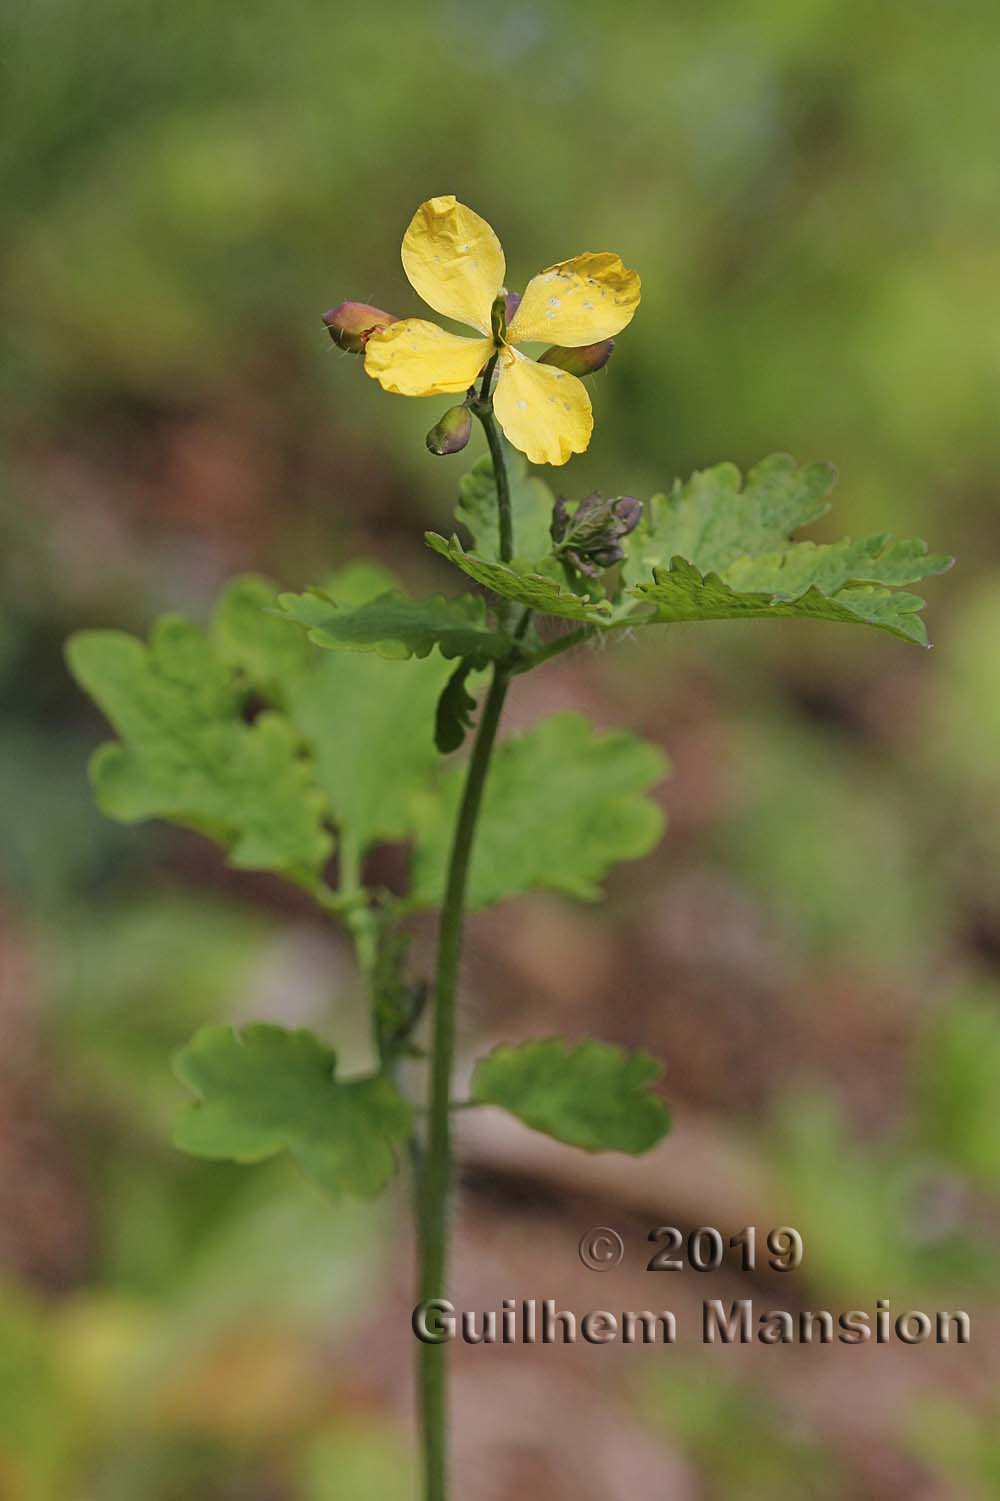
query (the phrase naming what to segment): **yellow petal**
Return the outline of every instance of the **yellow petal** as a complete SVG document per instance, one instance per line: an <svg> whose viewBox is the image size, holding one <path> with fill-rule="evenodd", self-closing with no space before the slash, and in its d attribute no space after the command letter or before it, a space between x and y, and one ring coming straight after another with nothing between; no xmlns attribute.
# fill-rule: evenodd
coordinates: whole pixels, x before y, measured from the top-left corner
<svg viewBox="0 0 1000 1501"><path fill-rule="evenodd" d="M464 392L471 386L493 352L492 339L472 339L452 334L427 321L405 318L375 332L367 341L365 355L365 370L388 391L408 396L425 396Z"/></svg>
<svg viewBox="0 0 1000 1501"><path fill-rule="evenodd" d="M625 267L617 255L603 253L586 253L548 268L529 282L508 332L511 343L543 341L573 348L615 336L630 322L640 300L640 276Z"/></svg>
<svg viewBox="0 0 1000 1501"><path fill-rule="evenodd" d="M438 313L489 333L491 307L504 281L505 261L500 242L489 224L451 195L435 197L420 206L405 233L401 253L405 274L421 298Z"/></svg>
<svg viewBox="0 0 1000 1501"><path fill-rule="evenodd" d="M592 407L588 394L581 380L556 367L537 364L514 351L507 351L494 396L494 411L507 439L533 463L564 464L572 454L586 451L593 427Z"/></svg>

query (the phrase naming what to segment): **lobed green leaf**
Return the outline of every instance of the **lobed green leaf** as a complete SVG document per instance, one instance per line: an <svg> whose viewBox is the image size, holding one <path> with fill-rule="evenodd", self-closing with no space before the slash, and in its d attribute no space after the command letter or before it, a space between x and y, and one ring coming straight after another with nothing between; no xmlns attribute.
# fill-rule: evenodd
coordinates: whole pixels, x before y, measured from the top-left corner
<svg viewBox="0 0 1000 1501"><path fill-rule="evenodd" d="M256 689L267 695L280 678L289 717L313 756L313 773L328 802L335 825L360 854L378 840L401 840L413 833L415 800L423 794L440 761L433 739L435 708L453 666L437 653L404 663L370 651L317 651L296 622L275 611L279 590L265 580L236 580L225 593L216 614L229 661L241 668ZM353 564L327 581L327 588L345 610L359 610L395 584L386 571L368 564Z"/></svg>
<svg viewBox="0 0 1000 1501"><path fill-rule="evenodd" d="M664 820L660 808L645 794L666 775L667 765L661 750L624 732L597 733L583 715L563 712L504 742L495 753L486 789L469 879L468 906L478 909L535 888L557 890L587 901L599 897L598 883L613 864L647 854L661 836ZM422 804L413 863L413 899L420 905L438 905L442 896L452 828L465 773L456 768Z"/></svg>
<svg viewBox="0 0 1000 1501"><path fill-rule="evenodd" d="M435 719L435 743L441 754L449 754L458 749L473 726L473 718L477 705L477 700L466 688L467 679L480 665L469 659L464 659L458 665L442 691L436 706Z"/></svg>
<svg viewBox="0 0 1000 1501"><path fill-rule="evenodd" d="M573 1047L557 1037L518 1045L500 1045L475 1065L470 1092L474 1102L502 1107L530 1127L566 1143L591 1152L612 1151L639 1154L649 1150L669 1131L670 1120L666 1106L649 1088L662 1074L662 1066L647 1053L629 1053L617 1046L589 1040Z"/></svg>
<svg viewBox="0 0 1000 1501"><path fill-rule="evenodd" d="M274 613L277 591L271 580L255 575L243 575L230 580L217 600L213 613L210 632L213 645L220 660L271 702L285 705L289 686L309 667L315 656L305 635Z"/></svg>
<svg viewBox="0 0 1000 1501"><path fill-rule="evenodd" d="M678 555L705 572L722 572L739 559L785 548L791 533L819 518L830 508L826 499L837 478L834 467L823 463L799 467L790 456L778 454L763 460L748 472L745 483L737 466L725 462L703 471L697 471L685 482L676 481L670 494L654 496L646 506L640 526L631 536L626 576L629 582L644 581L655 567L664 567Z"/></svg>
<svg viewBox="0 0 1000 1501"><path fill-rule="evenodd" d="M624 574L629 596L654 609L649 613L616 614L614 625L740 618L812 618L873 625L903 639L925 644L926 632L918 616L924 601L894 588L946 570L952 559L929 554L923 541L896 541L885 534L827 544L789 541L791 531L822 516L836 474L831 466L818 464L800 468L786 455L775 455L754 467L743 484L738 470L728 463L697 473L670 494L654 497L630 543Z"/></svg>
<svg viewBox="0 0 1000 1501"><path fill-rule="evenodd" d="M283 715L269 711L249 724L242 719L242 695L203 632L179 617L166 616L155 625L149 645L118 631L84 631L71 638L67 648L68 663L77 681L101 707L122 739L98 748L91 761L91 777L99 806L111 817L129 823L153 817L167 818L213 836L227 848L230 863L238 867L278 871L312 882L330 853L332 841L324 826L325 799L314 783L294 728Z"/></svg>
<svg viewBox="0 0 1000 1501"><path fill-rule="evenodd" d="M405 840L416 830L416 807L441 761L434 740L436 706L453 666L437 654L404 664L371 654L332 652L319 654L315 669L293 686L289 714L313 754L316 780L326 795L342 839L349 836L360 853L379 841Z"/></svg>
<svg viewBox="0 0 1000 1501"><path fill-rule="evenodd" d="M543 614L555 615L597 625L609 623L612 607L605 601L594 601L588 593L575 594L555 577L523 568L517 563L507 564L486 559L465 551L457 537L447 539L435 533L426 533L425 538L430 547L476 581L496 594Z"/></svg>
<svg viewBox="0 0 1000 1501"><path fill-rule="evenodd" d="M487 625L485 601L478 596L466 595L448 599L439 594L423 600L412 600L394 590L353 608L340 607L328 594L313 590L301 595L280 594L278 604L285 617L306 628L309 640L320 647L375 652L386 658L426 657L436 645L444 658L468 656L496 659L510 651L511 639Z"/></svg>
<svg viewBox="0 0 1000 1501"><path fill-rule="evenodd" d="M342 1084L335 1079L336 1054L307 1031L291 1031L269 1024L255 1024L238 1034L231 1026L204 1026L174 1058L176 1076L200 1098L184 1107L175 1124L174 1141L180 1149L198 1156L247 1163L259 1162L287 1149L306 1176L334 1199L345 1193L365 1197L379 1193L394 1172L397 1148L410 1131L411 1108L384 1074Z"/></svg>
<svg viewBox="0 0 1000 1501"><path fill-rule="evenodd" d="M655 607L652 616L628 618L624 623L654 624L701 620L730 620L744 618L813 618L836 622L871 624L903 639L926 645L926 630L918 614L925 602L913 594L870 585L860 585L841 589L831 597L816 587L808 587L799 597L788 599L776 594L735 589L716 574L703 575L694 567L678 556L668 569L654 569L654 583L635 586L631 592L634 597Z"/></svg>

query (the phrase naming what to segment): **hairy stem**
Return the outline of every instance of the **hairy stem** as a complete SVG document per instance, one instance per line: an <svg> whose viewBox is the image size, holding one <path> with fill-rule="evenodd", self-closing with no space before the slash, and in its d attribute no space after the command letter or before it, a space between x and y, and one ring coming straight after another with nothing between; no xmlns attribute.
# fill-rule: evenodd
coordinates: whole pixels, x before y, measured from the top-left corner
<svg viewBox="0 0 1000 1501"><path fill-rule="evenodd" d="M506 667L497 664L483 709L469 763L453 839L440 929L433 1024L430 1111L427 1145L420 1182L420 1302L444 1297L448 1246L448 1208L451 1185L451 1080L454 1056L457 983L462 945L467 880L478 815L509 679ZM446 1344L422 1344L420 1348L419 1384L424 1451L425 1501L445 1501L447 1493L446 1392Z"/></svg>
<svg viewBox="0 0 1000 1501"><path fill-rule="evenodd" d="M534 652L525 656L521 662L513 669L515 675L528 671L588 640L592 634L592 627L583 625L558 638Z"/></svg>

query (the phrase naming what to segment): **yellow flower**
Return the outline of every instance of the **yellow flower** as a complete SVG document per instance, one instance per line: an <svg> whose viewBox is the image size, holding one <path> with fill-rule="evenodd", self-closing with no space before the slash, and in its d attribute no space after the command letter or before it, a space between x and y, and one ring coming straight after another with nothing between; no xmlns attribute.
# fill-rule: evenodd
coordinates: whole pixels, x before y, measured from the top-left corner
<svg viewBox="0 0 1000 1501"><path fill-rule="evenodd" d="M402 241L402 261L407 277L418 294L436 312L479 330L480 338L459 337L423 319L404 319L377 330L368 338L365 350L365 370L388 391L412 397L466 392L495 353L500 352L493 410L507 439L533 462L560 465L587 448L593 427L592 404L581 380L552 364L539 364L514 346L537 341L578 348L617 335L630 321L640 300L640 278L611 253L586 253L547 268L530 280L504 338L491 333L491 308L503 288L506 267L503 250L491 226L449 194L426 201L416 212Z"/></svg>

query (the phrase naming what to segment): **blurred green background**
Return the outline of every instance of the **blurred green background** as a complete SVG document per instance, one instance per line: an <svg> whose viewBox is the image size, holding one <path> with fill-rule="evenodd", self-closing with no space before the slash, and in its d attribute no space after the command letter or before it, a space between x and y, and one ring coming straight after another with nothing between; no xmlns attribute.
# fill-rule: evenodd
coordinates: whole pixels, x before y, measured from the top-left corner
<svg viewBox="0 0 1000 1501"><path fill-rule="evenodd" d="M555 1296L580 1309L752 1295L764 1306L970 1308L977 1334L970 1349L676 1351L462 1352L455 1427L462 1501L568 1496L977 1498L1000 1492L995 1400L1000 1038L1000 508L1000 220L996 144L1000 10L986 0L790 0L609 7L588 1L335 7L315 1L14 0L0 16L0 477L3 721L0 731L0 1499L8 1501L324 1501L411 1497L409 1228L402 1195L373 1210L331 1210L285 1166L247 1171L179 1159L168 1139L179 1092L167 1056L203 1020L265 1018L315 1025L348 1050L359 1029L349 949L290 893L264 878L237 878L193 835L105 825L92 810L83 767L105 728L66 678L60 642L81 624L144 628L165 607L202 617L227 574L255 567L297 588L361 552L379 557L414 587L454 586L420 544L425 525L447 526L463 459L431 459L422 440L445 403L388 398L327 340L318 315L345 297L418 313L398 260L401 231L422 198L452 191L490 220L506 245L510 285L582 249L613 249L643 273L643 306L595 387L595 441L558 483L645 496L696 467L783 451L839 464L837 505L816 536L894 529L959 555L955 572L928 587L931 655L876 635L809 623L676 630L600 653L573 653L522 687L513 722L572 704L662 742L676 766L664 795L672 827L656 856L616 874L597 912L539 898L475 920L469 939L464 1047L557 1028L640 1044L665 1057L677 1133L625 1191L618 1158L577 1179L522 1134L467 1142L455 1279L475 1309L509 1296ZM747 1218L801 1228L806 1264L788 1281L644 1280L644 1230L660 1222L738 1230ZM601 1282L576 1264L576 1238L592 1222L627 1230L632 1271Z"/></svg>

